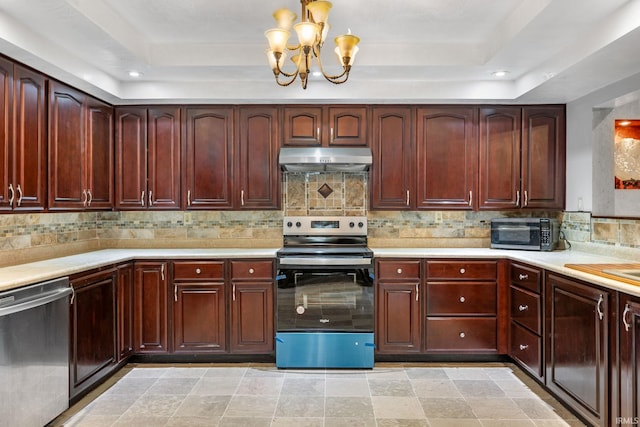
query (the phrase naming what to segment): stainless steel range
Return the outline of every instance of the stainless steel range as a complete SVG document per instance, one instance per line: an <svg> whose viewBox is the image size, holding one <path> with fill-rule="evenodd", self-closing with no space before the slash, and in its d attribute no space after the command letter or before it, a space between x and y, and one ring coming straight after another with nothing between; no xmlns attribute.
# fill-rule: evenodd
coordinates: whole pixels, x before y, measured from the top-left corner
<svg viewBox="0 0 640 427"><path fill-rule="evenodd" d="M374 334L373 252L367 247L367 217L285 217L283 226L284 246L277 254L277 267L276 366L280 368L372 368L374 361Z"/></svg>

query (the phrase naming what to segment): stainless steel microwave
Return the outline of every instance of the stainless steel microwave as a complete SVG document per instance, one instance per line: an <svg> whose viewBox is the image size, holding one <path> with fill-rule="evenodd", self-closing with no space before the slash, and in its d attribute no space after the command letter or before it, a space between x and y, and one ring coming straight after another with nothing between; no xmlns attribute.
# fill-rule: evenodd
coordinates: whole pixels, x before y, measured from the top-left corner
<svg viewBox="0 0 640 427"><path fill-rule="evenodd" d="M559 225L558 220L549 218L497 218L491 220L491 248L506 249L514 249L538 251L552 251L558 247L559 237Z"/></svg>

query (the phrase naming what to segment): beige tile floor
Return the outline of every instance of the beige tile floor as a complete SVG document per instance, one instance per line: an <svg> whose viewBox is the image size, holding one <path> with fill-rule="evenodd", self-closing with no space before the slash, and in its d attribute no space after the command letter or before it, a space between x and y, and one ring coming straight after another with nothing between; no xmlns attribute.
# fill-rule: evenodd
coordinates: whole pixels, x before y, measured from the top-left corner
<svg viewBox="0 0 640 427"><path fill-rule="evenodd" d="M578 420L532 380L510 364L377 364L373 370L278 370L272 365L129 365L108 382L55 420L50 426L88 427L101 426L272 426L277 427L392 426L467 427L584 426Z"/></svg>

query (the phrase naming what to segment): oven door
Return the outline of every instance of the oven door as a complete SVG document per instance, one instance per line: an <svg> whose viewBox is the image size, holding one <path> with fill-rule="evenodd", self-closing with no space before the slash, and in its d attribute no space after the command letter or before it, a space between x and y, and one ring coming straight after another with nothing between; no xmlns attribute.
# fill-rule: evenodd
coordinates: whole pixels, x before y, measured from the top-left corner
<svg viewBox="0 0 640 427"><path fill-rule="evenodd" d="M277 317L276 328L278 332L309 332L313 331L336 332L374 332L374 302L373 279L369 269L349 268L309 269L290 269L280 270L277 280Z"/></svg>

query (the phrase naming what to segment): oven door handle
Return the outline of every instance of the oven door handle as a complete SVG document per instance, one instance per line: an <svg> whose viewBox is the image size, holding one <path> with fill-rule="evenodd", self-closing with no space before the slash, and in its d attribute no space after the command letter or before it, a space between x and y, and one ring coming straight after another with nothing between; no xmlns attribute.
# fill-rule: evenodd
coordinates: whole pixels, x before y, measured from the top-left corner
<svg viewBox="0 0 640 427"><path fill-rule="evenodd" d="M301 257L284 257L279 259L279 265L300 265L317 266L322 265L343 266L366 265L372 265L372 258L335 258Z"/></svg>

